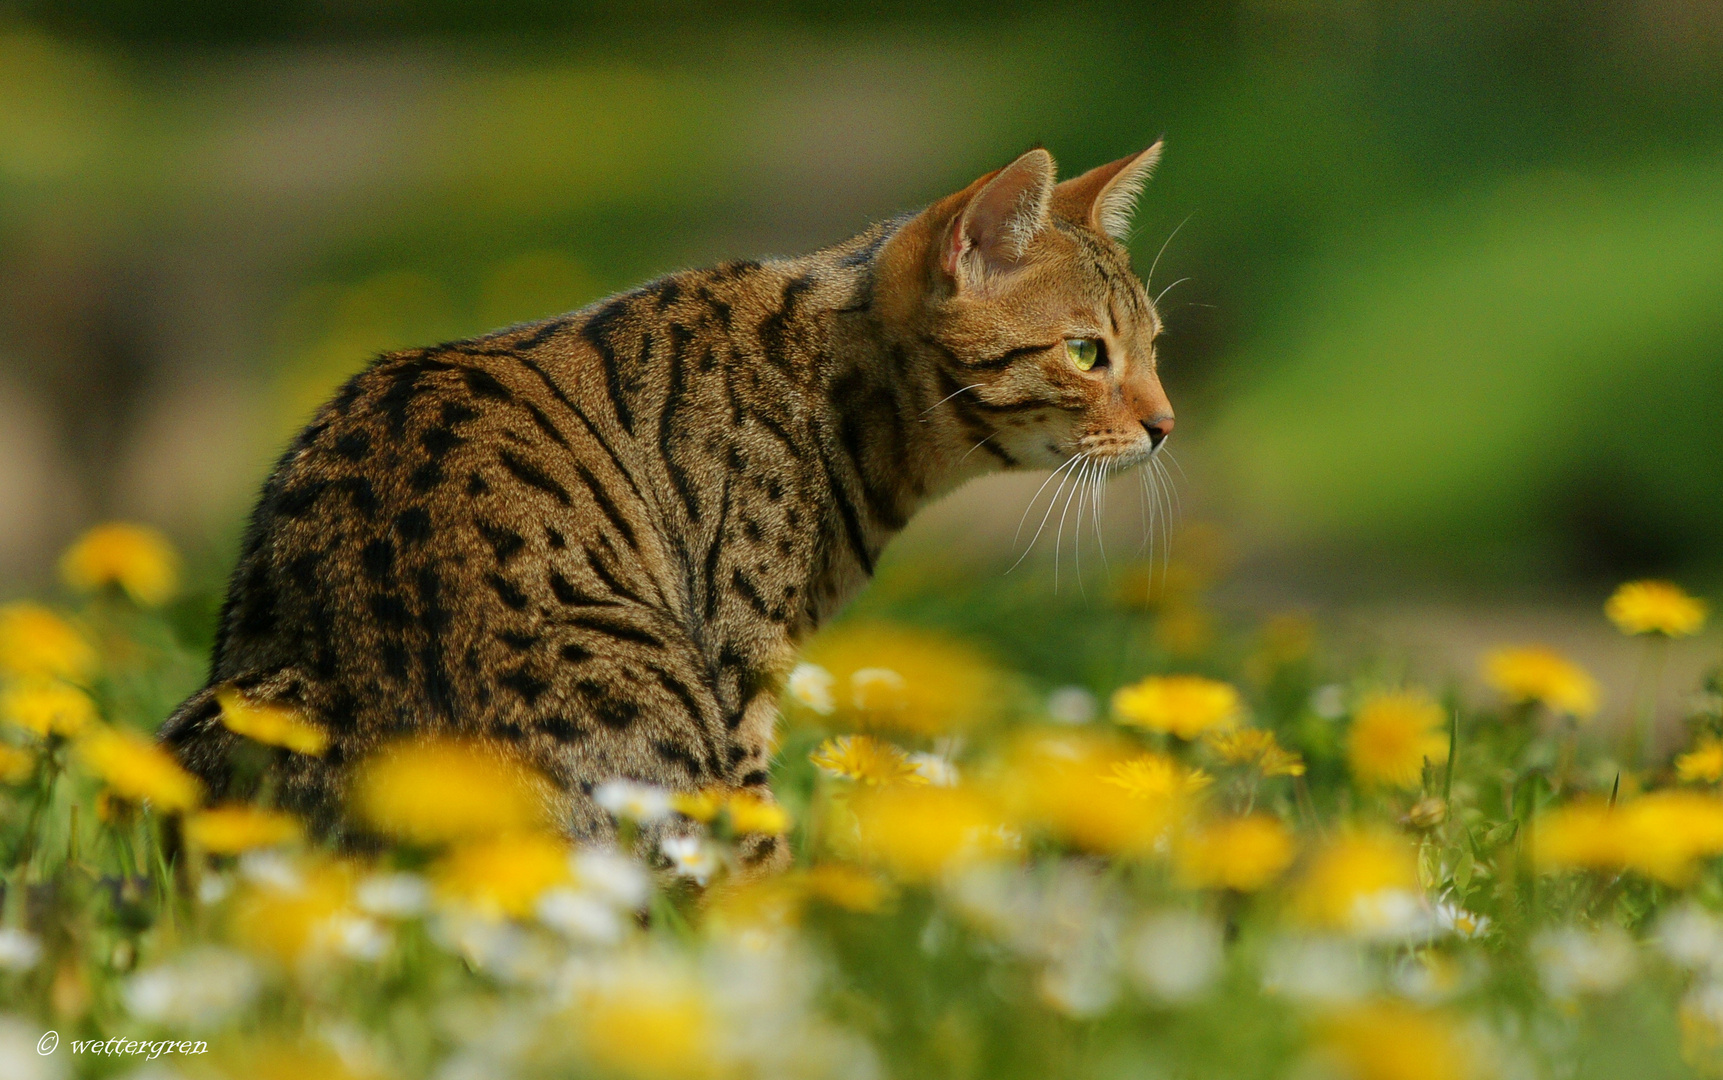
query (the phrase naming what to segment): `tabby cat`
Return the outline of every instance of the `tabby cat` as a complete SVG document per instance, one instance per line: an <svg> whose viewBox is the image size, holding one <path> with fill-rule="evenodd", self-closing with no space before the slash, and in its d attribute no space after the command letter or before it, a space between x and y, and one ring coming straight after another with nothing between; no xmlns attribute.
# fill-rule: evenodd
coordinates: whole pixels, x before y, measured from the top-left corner
<svg viewBox="0 0 1723 1080"><path fill-rule="evenodd" d="M295 439L263 487L222 614L208 685L174 711L161 738L220 797L244 797L233 784L236 738L220 721L219 689L302 710L333 737L322 758L282 753L270 767L277 800L338 831L348 768L382 741L428 732L504 743L554 782L560 823L572 837L603 836L611 822L591 797L595 784L620 776L675 789L746 789L766 797L777 696L799 645L869 580L881 550L919 507L984 472L1058 467L1080 454L1118 469L1146 462L1174 426L1153 353L1160 320L1123 247L1135 199L1160 155L1160 144L1056 185L1054 159L1039 147L930 206L805 257L679 272L571 314L445 345L387 354L350 380ZM746 837L744 857L766 866L788 858L780 836Z"/></svg>

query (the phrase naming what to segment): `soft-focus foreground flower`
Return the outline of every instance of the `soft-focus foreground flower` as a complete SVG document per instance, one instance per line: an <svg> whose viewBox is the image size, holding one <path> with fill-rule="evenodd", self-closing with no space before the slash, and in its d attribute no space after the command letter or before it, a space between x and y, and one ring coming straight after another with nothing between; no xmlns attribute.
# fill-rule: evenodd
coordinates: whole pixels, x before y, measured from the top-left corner
<svg viewBox="0 0 1723 1080"><path fill-rule="evenodd" d="M1354 776L1364 783L1406 788L1418 785L1426 761L1437 765L1447 760L1448 746L1443 708L1421 690L1374 694L1357 709L1347 737L1347 757Z"/></svg>
<svg viewBox="0 0 1723 1080"><path fill-rule="evenodd" d="M1151 676L1115 692L1112 701L1113 711L1120 722L1190 739L1212 729L1231 726L1242 713L1242 702L1235 688L1227 683L1191 675Z"/></svg>
<svg viewBox="0 0 1723 1080"><path fill-rule="evenodd" d="M1610 807L1602 801L1580 802L1557 808L1538 820L1533 838L1535 860L1546 869L1635 870L1670 885L1681 886L1690 883L1701 861L1723 853L1723 799L1690 791L1664 790Z"/></svg>
<svg viewBox="0 0 1723 1080"><path fill-rule="evenodd" d="M712 1007L699 983L690 976L669 970L648 969L639 964L640 970L626 970L613 982L598 985L582 998L570 1015L581 1034L581 1042L587 1056L602 1069L643 1080L678 1080L712 1075L717 1069L713 1051L716 1034Z"/></svg>
<svg viewBox="0 0 1723 1080"><path fill-rule="evenodd" d="M1687 782L1716 783L1723 779L1723 741L1715 737L1707 737L1700 740L1691 751L1677 757L1674 763L1678 778Z"/></svg>
<svg viewBox="0 0 1723 1080"><path fill-rule="evenodd" d="M853 804L860 854L906 880L923 880L935 877L946 870L986 859L1008 850L1011 844L1002 818L990 802L967 788L899 787L876 789L859 794Z"/></svg>
<svg viewBox="0 0 1723 1080"><path fill-rule="evenodd" d="M1236 730L1211 731L1205 734L1204 740L1222 761L1230 765L1254 767L1265 777L1304 775L1305 765L1300 755L1281 747L1272 731L1255 728L1241 728Z"/></svg>
<svg viewBox="0 0 1723 1080"><path fill-rule="evenodd" d="M1418 1010L1404 1004L1379 1002L1326 1015L1317 1025L1315 1048L1318 1058L1351 1080L1460 1080L1479 1075L1476 1054L1453 1021L1442 1014Z"/></svg>
<svg viewBox="0 0 1723 1080"><path fill-rule="evenodd" d="M0 692L0 719L26 729L41 737L56 734L69 737L78 735L98 719L94 701L82 690L67 683L38 677L18 680Z"/></svg>
<svg viewBox="0 0 1723 1080"><path fill-rule="evenodd" d="M549 889L572 879L568 848L558 840L538 833L497 837L456 846L439 861L433 874L439 891L483 915L523 917L531 913L540 896Z"/></svg>
<svg viewBox="0 0 1723 1080"><path fill-rule="evenodd" d="M47 677L83 681L95 670L96 652L78 630L54 612L38 604L20 601L0 606L0 672L26 677Z"/></svg>
<svg viewBox="0 0 1723 1080"><path fill-rule="evenodd" d="M1139 988L1162 1001L1177 1003L1188 1001L1200 995L1212 985L1224 964L1225 955L1222 929L1210 918L1188 911L1172 910L1150 914L1140 921L1128 938L1126 959L1127 971Z"/></svg>
<svg viewBox="0 0 1723 1080"><path fill-rule="evenodd" d="M997 667L970 645L928 631L883 625L849 624L822 635L809 649L809 660L831 674L835 683L834 714L858 728L928 735L968 729L992 720L1002 707L1002 677ZM809 701L823 704L818 692L811 692Z"/></svg>
<svg viewBox="0 0 1723 1080"><path fill-rule="evenodd" d="M366 821L380 830L414 842L429 843L484 837L542 828L547 818L541 780L523 765L506 760L484 746L449 740L435 740L418 743L403 743L387 749L363 765L356 786L356 805Z"/></svg>
<svg viewBox="0 0 1723 1080"><path fill-rule="evenodd" d="M673 806L671 795L665 789L629 780L617 779L603 782L594 789L593 796L598 805L618 819L645 824L663 819L672 812Z"/></svg>
<svg viewBox="0 0 1723 1080"><path fill-rule="evenodd" d="M836 700L833 693L835 678L832 673L817 664L803 663L794 668L787 679L786 688L791 698L822 716L832 714L836 708Z"/></svg>
<svg viewBox="0 0 1723 1080"><path fill-rule="evenodd" d="M237 942L257 952L275 957L288 966L319 960L342 953L348 921L361 917L353 905L353 873L347 865L328 861L294 862L268 852L246 856L251 862L243 864L248 884L230 912L231 930Z"/></svg>
<svg viewBox="0 0 1723 1080"><path fill-rule="evenodd" d="M261 743L284 747L298 753L314 756L322 756L329 744L329 736L323 729L310 722L297 710L278 704L252 700L236 687L230 685L220 688L215 696L221 708L221 722L230 730Z"/></svg>
<svg viewBox="0 0 1723 1080"><path fill-rule="evenodd" d="M165 963L135 973L123 985L122 998L129 1013L141 1021L197 1031L214 1026L224 1018L247 1007L258 994L262 981L255 965L240 952L203 945L190 950Z"/></svg>
<svg viewBox="0 0 1723 1080"><path fill-rule="evenodd" d="M706 885L721 865L711 845L698 836L667 836L660 841L660 850L676 874L689 879L700 885Z"/></svg>
<svg viewBox="0 0 1723 1080"><path fill-rule="evenodd" d="M1624 633L1632 635L1655 633L1670 637L1692 636L1704 627L1707 615L1707 605L1670 582L1648 580L1625 583L1606 601L1605 614Z"/></svg>
<svg viewBox="0 0 1723 1080"><path fill-rule="evenodd" d="M147 801L163 812L188 811L201 801L201 785L158 745L138 735L109 727L98 727L84 734L76 743L77 755L89 771L104 781L113 793L133 802Z"/></svg>
<svg viewBox="0 0 1723 1080"><path fill-rule="evenodd" d="M1512 703L1537 702L1556 712L1582 719L1589 718L1597 712L1599 697L1599 686L1588 672L1553 650L1542 646L1497 649L1486 657L1484 668L1487 682Z"/></svg>
<svg viewBox="0 0 1723 1080"><path fill-rule="evenodd" d="M1295 883L1292 895L1293 913L1311 926L1345 931L1369 937L1400 936L1417 928L1421 913L1415 857L1409 842L1386 832L1357 831L1343 835L1318 852Z"/></svg>
<svg viewBox="0 0 1723 1080"><path fill-rule="evenodd" d="M1107 854L1144 856L1155 851L1190 808L1192 794L1207 783L1207 777L1191 772L1165 755L1134 753L1122 742L1072 733L1023 737L1013 747L1005 770L996 780L999 801L1021 828L1047 833L1076 847Z"/></svg>
<svg viewBox="0 0 1723 1080"><path fill-rule="evenodd" d="M810 761L823 772L837 778L854 781L870 786L880 786L892 784L924 784L928 782L907 754L894 744L865 735L849 735L825 740L810 756Z"/></svg>
<svg viewBox="0 0 1723 1080"><path fill-rule="evenodd" d="M79 538L62 556L60 566L61 577L72 589L88 592L112 586L120 588L139 604L154 607L171 598L177 590L179 581L179 557L170 542L157 530L138 524L118 522L96 526Z"/></svg>
<svg viewBox="0 0 1723 1080"><path fill-rule="evenodd" d="M34 968L41 958L42 948L40 939L27 931L11 927L0 927L0 971L22 972Z"/></svg>
<svg viewBox="0 0 1723 1080"><path fill-rule="evenodd" d="M234 805L215 808L190 814L183 823L186 840L192 847L214 854L235 854L253 849L298 843L304 837L300 825L291 815L244 805Z"/></svg>
<svg viewBox="0 0 1723 1080"><path fill-rule="evenodd" d="M1608 993L1621 987L1634 973L1638 960L1638 951L1632 939L1618 927L1606 925L1593 930L1570 926L1542 931L1532 940L1532 953L1545 989L1558 1000L1588 993Z"/></svg>
<svg viewBox="0 0 1723 1080"><path fill-rule="evenodd" d="M1290 865L1296 853L1296 846L1290 831L1277 819L1265 814L1256 814L1244 817L1220 819L1201 824L1181 835L1175 847L1177 871L1182 884L1194 888L1223 888L1243 892L1259 891L1278 878Z"/></svg>

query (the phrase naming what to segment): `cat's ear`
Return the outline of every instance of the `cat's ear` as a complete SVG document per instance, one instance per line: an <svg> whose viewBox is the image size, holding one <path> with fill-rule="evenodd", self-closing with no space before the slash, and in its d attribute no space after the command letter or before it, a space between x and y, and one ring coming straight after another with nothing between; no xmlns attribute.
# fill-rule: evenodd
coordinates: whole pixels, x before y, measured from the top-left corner
<svg viewBox="0 0 1723 1080"><path fill-rule="evenodd" d="M1063 219L1085 224L1123 243L1128 237L1137 198L1160 159L1165 140L1158 140L1147 149L1095 168L1081 175L1058 184L1053 195L1053 211Z"/></svg>
<svg viewBox="0 0 1723 1080"><path fill-rule="evenodd" d="M967 199L954 216L943 240L942 263L946 272L956 278L974 270L989 271L1007 269L1021 259L1033 237L1048 225L1055 174L1055 162L1047 150L1039 147L1026 152L1004 168L971 184Z"/></svg>

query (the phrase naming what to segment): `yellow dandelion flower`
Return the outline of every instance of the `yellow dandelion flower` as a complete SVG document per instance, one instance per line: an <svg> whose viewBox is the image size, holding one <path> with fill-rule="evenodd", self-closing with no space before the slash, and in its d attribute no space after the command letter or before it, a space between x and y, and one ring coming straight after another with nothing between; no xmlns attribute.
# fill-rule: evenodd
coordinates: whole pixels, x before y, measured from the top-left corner
<svg viewBox="0 0 1723 1080"><path fill-rule="evenodd" d="M1674 762L1678 778L1686 782L1718 783L1723 780L1723 741L1712 736L1703 739L1690 751L1677 757Z"/></svg>
<svg viewBox="0 0 1723 1080"><path fill-rule="evenodd" d="M214 854L234 854L259 848L296 844L304 838L297 820L290 815L249 806L233 805L201 811L188 815L184 824L184 837L192 847Z"/></svg>
<svg viewBox="0 0 1723 1080"><path fill-rule="evenodd" d="M331 741L326 731L305 719L301 712L288 706L249 699L236 687L228 685L219 689L215 696L221 707L221 721L229 730L258 742L283 747L308 756L322 756Z"/></svg>
<svg viewBox="0 0 1723 1080"><path fill-rule="evenodd" d="M875 731L896 731L919 735L933 735L973 728L996 719L1005 705L1004 676L989 659L969 644L930 632L884 625L850 624L823 635L809 648L807 660L831 675L832 719L845 726Z"/></svg>
<svg viewBox="0 0 1723 1080"><path fill-rule="evenodd" d="M1553 810L1539 819L1533 838L1535 861L1545 869L1633 870L1673 886L1689 885L1701 861L1723 853L1723 799L1697 792L1666 790L1629 800L1612 807L1601 801L1576 802Z"/></svg>
<svg viewBox="0 0 1723 1080"><path fill-rule="evenodd" d="M1290 831L1276 818L1263 814L1210 821L1182 835L1175 847L1176 863L1180 882L1189 888L1223 888L1243 892L1258 891L1273 882L1290 866L1296 852L1296 846Z"/></svg>
<svg viewBox="0 0 1723 1080"><path fill-rule="evenodd" d="M1190 739L1212 729L1228 727L1235 723L1242 711L1242 702L1236 689L1230 684L1191 675L1152 676L1115 692L1112 701L1113 710L1120 722Z"/></svg>
<svg viewBox="0 0 1723 1080"><path fill-rule="evenodd" d="M1670 637L1690 636L1699 633L1706 621L1708 609L1704 601L1691 596L1671 582L1646 580L1626 583L1619 587L1606 603L1605 614L1624 633L1632 635L1655 633Z"/></svg>
<svg viewBox="0 0 1723 1080"><path fill-rule="evenodd" d="M175 761L170 754L152 741L130 732L98 726L84 734L76 743L77 755L88 770L105 782L110 790L121 798L136 802L147 801L163 812L177 812L192 809L202 800L201 785Z"/></svg>
<svg viewBox="0 0 1723 1080"><path fill-rule="evenodd" d="M1448 746L1443 708L1422 691L1410 690L1371 696L1360 706L1352 721L1347 744L1348 759L1354 776L1363 783L1406 788L1418 785L1426 759L1438 765L1447 759Z"/></svg>
<svg viewBox="0 0 1723 1080"><path fill-rule="evenodd" d="M362 817L378 830L417 843L433 843L539 829L546 823L547 801L542 781L524 765L504 759L485 746L456 740L436 740L398 744L387 749L363 765L356 782L356 805Z"/></svg>
<svg viewBox="0 0 1723 1080"><path fill-rule="evenodd" d="M97 711L93 700L83 691L67 683L39 678L19 681L0 692L0 718L43 737L53 734L74 737L98 721Z"/></svg>
<svg viewBox="0 0 1723 1080"><path fill-rule="evenodd" d="M825 863L811 867L802 878L803 887L809 895L850 911L869 913L880 911L892 898L893 892L889 883L876 876L858 868L838 863Z"/></svg>
<svg viewBox="0 0 1723 1080"><path fill-rule="evenodd" d="M1318 852L1296 882L1292 895L1292 910L1303 921L1311 925L1344 930L1369 929L1360 925L1361 915L1370 913L1385 896L1414 895L1418 885L1416 861L1410 844L1390 833L1362 831L1343 835Z"/></svg>
<svg viewBox="0 0 1723 1080"><path fill-rule="evenodd" d="M705 823L713 821L724 808L725 794L723 788L709 787L695 792L681 792L671 795L671 808L689 819Z"/></svg>
<svg viewBox="0 0 1723 1080"><path fill-rule="evenodd" d="M20 784L31 778L34 774L37 762L36 756L26 750L0 743L0 783L13 784Z"/></svg>
<svg viewBox="0 0 1723 1080"><path fill-rule="evenodd" d="M1585 720L1597 712L1600 688L1590 674L1555 651L1539 645L1501 649L1489 654L1485 662L1485 675L1488 682L1512 703L1539 702L1554 711Z"/></svg>
<svg viewBox="0 0 1723 1080"><path fill-rule="evenodd" d="M503 916L522 917L531 914L540 894L571 879L568 848L561 842L544 834L519 834L458 845L440 860L433 875L441 893L492 917Z"/></svg>
<svg viewBox="0 0 1723 1080"><path fill-rule="evenodd" d="M1187 769L1167 754L1148 752L1112 764L1101 778L1101 782L1119 788L1136 799L1175 800L1201 792L1212 783L1213 777L1201 769Z"/></svg>
<svg viewBox="0 0 1723 1080"><path fill-rule="evenodd" d="M1232 731L1209 731L1203 738L1210 748L1228 765L1254 766L1266 777L1304 775L1305 766L1300 755L1281 747L1272 731L1254 728L1242 728Z"/></svg>
<svg viewBox="0 0 1723 1080"><path fill-rule="evenodd" d="M1354 1080L1463 1080L1480 1075L1476 1056L1456 1023L1439 1013L1421 1011L1401 1003L1379 1002L1326 1015L1317 1025L1316 1051L1318 1056Z"/></svg>
<svg viewBox="0 0 1723 1080"><path fill-rule="evenodd" d="M1010 846L1003 820L991 802L969 789L897 786L874 789L861 794L853 804L859 850L863 856L907 880L926 880L945 871L997 856Z"/></svg>
<svg viewBox="0 0 1723 1080"><path fill-rule="evenodd" d="M0 607L0 672L26 677L46 677L83 681L95 671L97 659L95 651L81 633L63 618L41 605L29 602L15 602Z"/></svg>
<svg viewBox="0 0 1723 1080"><path fill-rule="evenodd" d="M1208 782L1206 775L1194 774L1165 755L1140 753L1122 741L1071 733L1027 736L1014 745L1004 769L994 778L1000 802L1021 828L1046 833L1078 848L1115 855L1140 856L1151 854L1190 808L1190 796Z"/></svg>
<svg viewBox="0 0 1723 1080"><path fill-rule="evenodd" d="M762 833L767 834L781 834L789 827L789 817L780 805L763 797L747 792L737 792L730 797L725 804L732 828L738 834Z"/></svg>
<svg viewBox="0 0 1723 1080"><path fill-rule="evenodd" d="M179 557L169 541L157 530L138 524L116 522L96 526L79 538L62 556L60 566L61 578L76 591L91 592L111 586L120 588L138 603L147 606L158 606L173 596L179 585Z"/></svg>
<svg viewBox="0 0 1723 1080"><path fill-rule="evenodd" d="M236 941L244 947L271 956L289 965L314 959L336 948L335 929L342 920L356 915L352 902L353 872L344 864L326 861L292 863L286 868L287 881L252 884L237 897L230 914L230 929Z"/></svg>
<svg viewBox="0 0 1723 1080"><path fill-rule="evenodd" d="M866 735L849 735L825 740L810 756L810 762L829 775L871 786L882 786L894 784L923 784L927 782L905 752L895 745Z"/></svg>
<svg viewBox="0 0 1723 1080"><path fill-rule="evenodd" d="M712 1048L716 1030L711 1008L699 985L686 975L655 973L643 976L624 977L619 984L604 986L583 999L573 1017L587 1055L603 1070L639 1080L685 1080L713 1075L716 1071Z"/></svg>

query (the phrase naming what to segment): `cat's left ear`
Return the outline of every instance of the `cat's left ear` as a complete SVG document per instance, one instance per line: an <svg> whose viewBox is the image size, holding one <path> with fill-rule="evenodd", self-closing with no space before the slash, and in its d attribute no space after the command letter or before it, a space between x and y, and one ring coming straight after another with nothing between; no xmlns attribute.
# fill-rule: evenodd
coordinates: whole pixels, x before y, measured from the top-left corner
<svg viewBox="0 0 1723 1080"><path fill-rule="evenodd" d="M1022 258L1032 238L1050 223L1049 209L1056 169L1052 156L1039 146L1023 154L1006 167L975 182L959 197L964 201L945 232L942 263L947 273L958 279L973 271L1006 270Z"/></svg>
<svg viewBox="0 0 1723 1080"><path fill-rule="evenodd" d="M1165 140L1158 140L1147 149L1095 168L1081 175L1060 183L1054 189L1052 211L1067 220L1084 224L1123 243L1128 237L1137 198L1160 159Z"/></svg>

